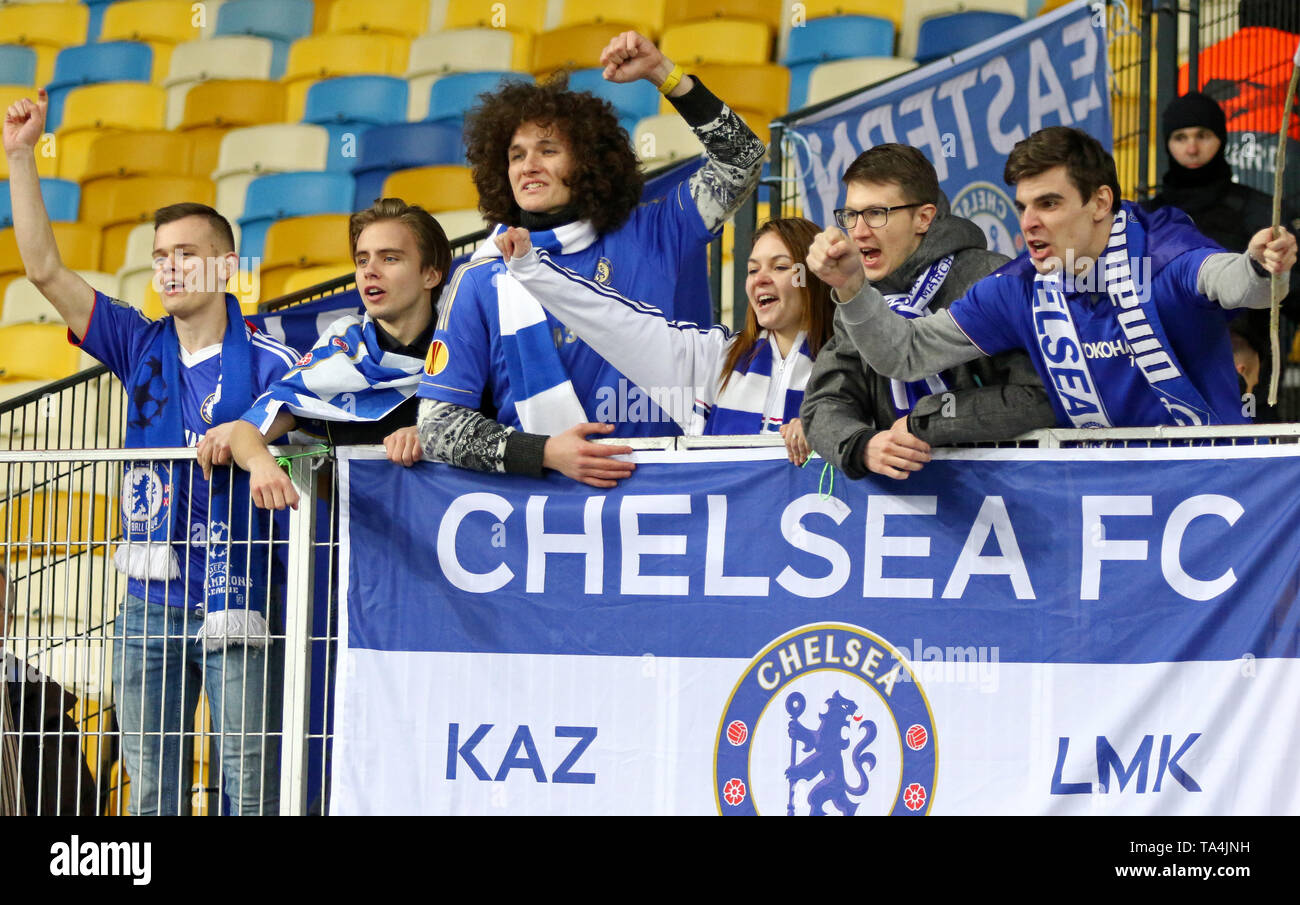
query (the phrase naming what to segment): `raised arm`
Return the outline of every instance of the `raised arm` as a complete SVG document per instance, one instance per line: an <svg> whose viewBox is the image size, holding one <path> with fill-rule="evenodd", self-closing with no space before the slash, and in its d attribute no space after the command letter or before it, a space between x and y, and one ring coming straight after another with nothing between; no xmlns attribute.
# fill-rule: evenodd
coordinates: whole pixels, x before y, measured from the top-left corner
<svg viewBox="0 0 1300 905"><path fill-rule="evenodd" d="M722 327L703 328L667 320L659 309L628 299L610 288L588 280L554 262L546 252L532 249L526 229L510 228L498 238L511 274L548 310L602 357L650 395L679 424L686 428L692 419L694 401L698 397L711 404L731 335Z"/></svg>
<svg viewBox="0 0 1300 905"><path fill-rule="evenodd" d="M818 234L809 250L807 261L809 271L832 287L838 316L847 336L868 365L884 376L906 380L917 380L979 357L983 353L965 336L946 309L928 317L909 320L892 311L880 293L866 281L858 251L841 231L833 226Z"/></svg>
<svg viewBox="0 0 1300 905"><path fill-rule="evenodd" d="M36 102L24 98L7 107L3 130L3 144L8 161L13 223L17 244L27 277L55 308L75 336L84 340L94 306L95 290L62 262L41 194L34 150L44 131L49 99L42 88Z"/></svg>
<svg viewBox="0 0 1300 905"><path fill-rule="evenodd" d="M1289 288L1290 271L1296 262L1297 245L1295 236L1285 229L1277 239L1272 238L1271 228L1265 228L1254 235L1246 252L1239 254L1224 253L1211 255L1203 262L1197 276L1197 290L1226 309L1243 307L1252 308L1267 308L1271 302L1271 274L1282 274L1284 282L1284 294Z"/></svg>
<svg viewBox="0 0 1300 905"><path fill-rule="evenodd" d="M704 146L708 160L690 179L690 193L707 229L712 232L730 218L757 184L767 147L742 119L693 76L683 74L677 84L667 91L666 96ZM615 37L601 54L605 79L619 83L627 83L643 78L661 90L677 67L648 39L632 30Z"/></svg>

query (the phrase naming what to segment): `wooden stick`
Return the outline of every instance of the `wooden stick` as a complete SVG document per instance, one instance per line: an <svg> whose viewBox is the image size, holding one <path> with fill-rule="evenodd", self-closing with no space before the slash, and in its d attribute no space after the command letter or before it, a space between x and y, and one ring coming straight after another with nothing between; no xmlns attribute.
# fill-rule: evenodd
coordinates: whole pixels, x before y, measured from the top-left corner
<svg viewBox="0 0 1300 905"><path fill-rule="evenodd" d="M1300 44L1293 58L1293 68L1285 101L1279 137L1275 169L1272 220L1272 239L1281 236L1281 209L1290 115L1297 91L1297 83L1300 79ZM1282 287L1281 274L1274 273L1271 278L1270 337L1272 361L1268 399L1269 406L1276 406L1281 368L1280 331L1280 304L1284 294Z"/></svg>

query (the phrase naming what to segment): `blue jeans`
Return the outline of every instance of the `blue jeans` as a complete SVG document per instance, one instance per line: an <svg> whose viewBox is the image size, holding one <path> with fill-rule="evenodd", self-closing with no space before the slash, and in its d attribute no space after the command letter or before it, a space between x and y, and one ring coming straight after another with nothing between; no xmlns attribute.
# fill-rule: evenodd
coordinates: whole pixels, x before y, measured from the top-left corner
<svg viewBox="0 0 1300 905"><path fill-rule="evenodd" d="M116 621L112 674L125 771L131 778L130 813L137 815L174 815L188 812L190 760L184 756L194 732L194 717L200 690L206 691L218 752L212 771L220 770L232 814L277 814L283 666L283 642L275 639L266 650L237 644L209 653L195 637L203 622L200 611L144 601L128 594L119 608Z"/></svg>

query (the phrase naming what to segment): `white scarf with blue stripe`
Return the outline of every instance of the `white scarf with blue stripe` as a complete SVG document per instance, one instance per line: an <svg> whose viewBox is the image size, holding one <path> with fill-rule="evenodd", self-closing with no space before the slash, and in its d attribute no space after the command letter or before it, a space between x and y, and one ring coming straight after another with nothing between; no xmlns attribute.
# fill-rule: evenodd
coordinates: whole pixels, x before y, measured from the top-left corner
<svg viewBox="0 0 1300 905"><path fill-rule="evenodd" d="M804 332L797 336L792 349L781 364L778 375L773 374L779 352L774 338L765 329L760 334L752 352L739 360L726 385L719 394L707 418L703 431L707 435L743 435L779 431L783 424L797 418L813 363Z"/></svg>
<svg viewBox="0 0 1300 905"><path fill-rule="evenodd" d="M380 420L412 396L417 389L423 369L424 360L381 349L371 316L342 316L327 328L317 343L288 373L257 399L244 418L264 432L282 407L297 417L335 421L368 422Z"/></svg>
<svg viewBox="0 0 1300 905"><path fill-rule="evenodd" d="M589 419L577 396L557 350L544 309L519 281L505 270L494 278L498 296L498 312L502 346L518 418L525 432L555 435ZM572 254L588 247L598 239L594 226L589 221L577 221L548 230L531 232L532 245L556 255ZM507 228L500 224L474 254L473 259L502 256L493 239Z"/></svg>
<svg viewBox="0 0 1300 905"><path fill-rule="evenodd" d="M908 319L916 319L930 314L929 306L950 271L954 259L951 254L930 265L917 279L908 293L885 295L885 300L893 311ZM944 392L949 388L941 375L934 374L915 381L903 381L895 378L890 380L892 401L896 414L901 417L910 413L920 399L928 395Z"/></svg>

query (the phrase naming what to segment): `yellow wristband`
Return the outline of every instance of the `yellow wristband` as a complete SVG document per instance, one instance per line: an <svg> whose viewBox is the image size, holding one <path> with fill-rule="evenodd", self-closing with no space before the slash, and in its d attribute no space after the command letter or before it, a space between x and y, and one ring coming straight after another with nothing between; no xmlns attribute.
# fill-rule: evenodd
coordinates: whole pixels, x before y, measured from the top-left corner
<svg viewBox="0 0 1300 905"><path fill-rule="evenodd" d="M675 65L671 72L659 88L660 93L666 97L677 87L684 75L684 69L679 65Z"/></svg>

